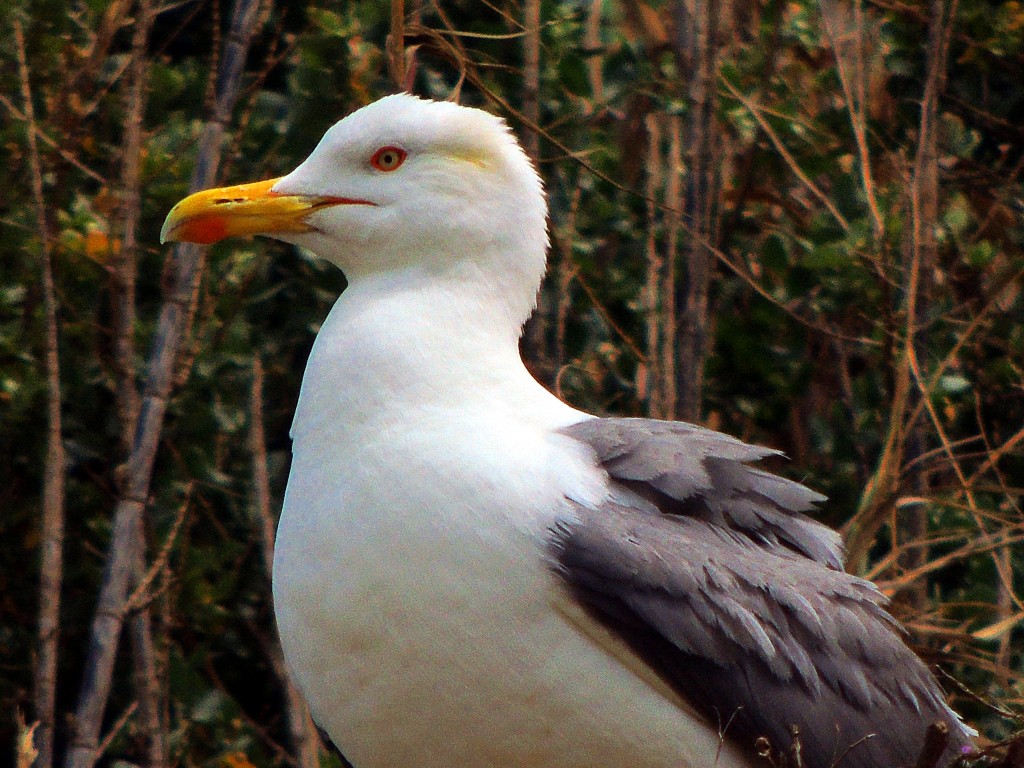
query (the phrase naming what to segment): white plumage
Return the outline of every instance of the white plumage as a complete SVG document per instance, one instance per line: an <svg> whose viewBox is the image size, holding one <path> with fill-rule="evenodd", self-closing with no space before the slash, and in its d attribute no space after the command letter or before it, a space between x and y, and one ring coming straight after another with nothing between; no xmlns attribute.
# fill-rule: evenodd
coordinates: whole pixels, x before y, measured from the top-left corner
<svg viewBox="0 0 1024 768"><path fill-rule="evenodd" d="M560 608L555 573L544 564L547 529L569 511L564 496L597 503L604 493L603 480L584 448L553 430L584 418L540 387L521 364L516 343L543 274L546 244L545 211L539 181L505 126L488 114L396 95L378 102L332 129L310 159L274 187L281 193L310 192L372 199L377 205L324 208L308 220L322 233L303 236L304 244L340 265L351 283L318 334L306 372L292 432L294 459L279 533L274 573L275 607L287 657L320 722L355 766L653 766L706 765L718 738L572 624ZM394 175L374 172L365 162L378 146L399 145L411 155ZM465 133L452 133L452 116Z"/></svg>
<svg viewBox="0 0 1024 768"><path fill-rule="evenodd" d="M807 757L816 768L865 735L852 727L877 715L880 730L947 718L958 745L968 738L923 667L898 641L872 587L840 572L836 536L802 515L818 497L803 488L744 466L767 452L698 428L633 420L595 420L557 400L533 380L520 361L517 339L534 303L546 260L546 208L539 178L501 120L477 110L395 94L360 110L333 127L306 162L280 180L206 193L179 204L167 219L164 237L208 241L232 234L260 232L305 246L343 269L350 283L316 337L293 424L294 456L273 568L275 608L286 658L318 721L356 768L526 767L738 768L752 765L754 735L787 733L789 713L772 702L797 700L794 722L826 725ZM878 737L879 752L841 765L861 766L914 753L916 734ZM844 608L822 622L813 613L831 600ZM866 650L841 641L848 631ZM710 552L695 563L687 552ZM601 526L622 519L622 531Z"/></svg>

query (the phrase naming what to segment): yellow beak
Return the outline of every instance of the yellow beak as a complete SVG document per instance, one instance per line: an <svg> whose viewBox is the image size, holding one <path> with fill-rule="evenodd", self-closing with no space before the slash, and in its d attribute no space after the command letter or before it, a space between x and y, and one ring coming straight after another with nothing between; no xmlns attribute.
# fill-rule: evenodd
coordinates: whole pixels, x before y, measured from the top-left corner
<svg viewBox="0 0 1024 768"><path fill-rule="evenodd" d="M315 229L305 221L311 213L329 206L345 204L376 205L370 201L339 197L279 194L270 190L280 179L263 181L207 190L193 194L177 203L168 214L160 233L160 242L188 242L212 244L228 237L254 234L303 233Z"/></svg>

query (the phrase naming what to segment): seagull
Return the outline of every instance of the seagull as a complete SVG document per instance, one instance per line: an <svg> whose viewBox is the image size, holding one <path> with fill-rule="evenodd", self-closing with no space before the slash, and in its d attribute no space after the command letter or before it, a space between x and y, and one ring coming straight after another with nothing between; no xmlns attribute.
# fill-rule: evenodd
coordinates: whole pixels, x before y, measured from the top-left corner
<svg viewBox="0 0 1024 768"><path fill-rule="evenodd" d="M949 733L947 759L969 749L973 733L947 705L933 675L909 648L875 585L845 572L839 536L809 515L825 497L753 465L777 452L693 424L638 418L602 418L574 409L543 388L521 363L518 341L546 268L547 210L541 179L504 121L482 110L397 93L363 107L333 126L308 158L285 177L196 193L173 206L160 240L211 243L234 235L261 234L306 248L342 269L349 283L326 319L310 353L292 426L293 458L278 534L273 574L275 614L287 662L318 723L354 768L745 768L767 764L759 754L799 752L805 768L897 768L915 763L930 723L944 723Z"/></svg>

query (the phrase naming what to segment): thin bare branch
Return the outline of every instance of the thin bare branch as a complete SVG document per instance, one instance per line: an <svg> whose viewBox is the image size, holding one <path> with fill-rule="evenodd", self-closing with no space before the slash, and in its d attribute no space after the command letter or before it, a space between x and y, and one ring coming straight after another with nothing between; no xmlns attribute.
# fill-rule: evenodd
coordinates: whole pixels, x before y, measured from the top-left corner
<svg viewBox="0 0 1024 768"><path fill-rule="evenodd" d="M38 631L39 644L34 677L35 710L38 723L38 768L49 768L53 763L57 670L59 647L61 589L62 585L65 501L65 456L62 431L60 364L58 341L57 301L52 262L51 241L44 194L42 164L36 139L36 124L24 34L20 19L15 16L13 26L19 77L27 128L28 158L40 248L40 260L45 321L44 365L47 388L47 434L41 521L41 548Z"/></svg>
<svg viewBox="0 0 1024 768"><path fill-rule="evenodd" d="M586 161L586 153L572 150L542 127L527 120L524 115L484 82L475 71L473 63L464 53L445 38L446 30L436 30L420 25L407 30L409 35L416 38L422 47L427 48L459 69L460 81L467 80L480 90L491 102L524 126L539 133L549 143L593 176L622 192L642 200L648 200L643 192L626 186ZM866 337L851 337L802 316L762 285L743 267L705 238L688 223L683 212L679 212L681 229L703 245L726 268L735 275L760 297L783 312L801 325L827 338L855 343L861 346L872 347L881 346L879 341ZM446 18L435 2L435 10L441 18ZM633 343L630 350L636 353L640 348ZM664 209L664 204L655 199L654 204Z"/></svg>
<svg viewBox="0 0 1024 768"><path fill-rule="evenodd" d="M841 530L847 551L848 561L854 572L862 572L866 567L866 555L878 532L888 520L892 502L899 486L904 458L905 435L904 416L910 402L911 390L909 366L896 362L895 379L886 414L887 431L885 441L874 470L861 495L856 512L844 525Z"/></svg>
<svg viewBox="0 0 1024 768"><path fill-rule="evenodd" d="M850 224L827 195L808 177L785 146L781 139L764 116L762 108L745 95L724 76L720 79L728 92L742 104L761 127L792 172L811 193L829 212L844 231L850 231Z"/></svg>
<svg viewBox="0 0 1024 768"><path fill-rule="evenodd" d="M909 588L920 579L953 563L963 561L980 554L995 553L1005 547L1024 541L1024 534L1005 531L971 539L959 547L940 556L932 558L917 568L907 571L896 578L877 581L878 587L891 596L902 590Z"/></svg>
<svg viewBox="0 0 1024 768"><path fill-rule="evenodd" d="M879 206L872 170L871 156L867 141L866 94L868 75L865 59L865 22L861 0L852 0L852 16L845 12L845 5L837 0L824 0L820 5L824 30L835 55L836 65L844 95L857 149L863 187L871 218L875 242L881 242L885 234L885 222Z"/></svg>
<svg viewBox="0 0 1024 768"><path fill-rule="evenodd" d="M133 701L125 709L113 724L104 738L98 745L96 750L97 760L104 755L116 737L127 724L138 709L138 701Z"/></svg>
<svg viewBox="0 0 1024 768"><path fill-rule="evenodd" d="M107 180L94 170L85 165L79 158L45 133L40 126L36 125L33 130L37 139L41 141L53 152L88 177L102 185L107 185ZM12 118L17 121L27 123L28 119L24 111L18 109L6 95L0 93L0 103L5 107Z"/></svg>
<svg viewBox="0 0 1024 768"><path fill-rule="evenodd" d="M126 611L139 611L151 604L155 598L158 590L153 590L153 583L164 576L169 570L170 557L190 511L193 486L191 482L185 489L184 498L177 511L172 525L151 565L140 572L133 584L133 589L126 603Z"/></svg>

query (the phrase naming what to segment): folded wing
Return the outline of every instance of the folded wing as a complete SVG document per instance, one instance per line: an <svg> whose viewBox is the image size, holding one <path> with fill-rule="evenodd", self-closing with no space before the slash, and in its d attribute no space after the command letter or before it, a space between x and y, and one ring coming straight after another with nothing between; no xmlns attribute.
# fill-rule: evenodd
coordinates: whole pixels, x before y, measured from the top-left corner
<svg viewBox="0 0 1024 768"><path fill-rule="evenodd" d="M943 720L951 731L950 755L971 741L969 732L946 704L932 674L903 641L900 628L884 608L884 598L871 583L845 573L837 534L802 514L823 498L798 484L745 465L774 452L693 425L637 419L591 419L563 431L591 446L612 480L612 495L599 509L575 503L573 516L553 531L555 565L573 594L595 618L618 633L677 691L738 745L753 750L756 738L765 736L775 750L787 748L796 727L807 768L895 768L917 760L928 724Z"/></svg>

